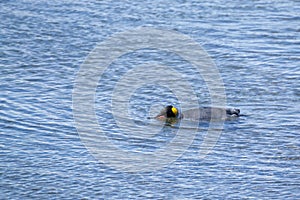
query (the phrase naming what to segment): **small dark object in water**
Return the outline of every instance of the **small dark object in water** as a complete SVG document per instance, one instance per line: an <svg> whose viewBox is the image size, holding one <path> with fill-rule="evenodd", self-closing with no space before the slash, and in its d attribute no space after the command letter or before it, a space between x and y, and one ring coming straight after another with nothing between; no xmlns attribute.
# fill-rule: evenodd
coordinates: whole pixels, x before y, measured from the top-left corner
<svg viewBox="0 0 300 200"><path fill-rule="evenodd" d="M200 120L224 120L229 119L240 116L240 110L236 108L228 108L208 107L204 107L187 110L180 113L177 108L171 105L164 107L164 109L154 118L158 119L162 119L173 118L181 119Z"/></svg>

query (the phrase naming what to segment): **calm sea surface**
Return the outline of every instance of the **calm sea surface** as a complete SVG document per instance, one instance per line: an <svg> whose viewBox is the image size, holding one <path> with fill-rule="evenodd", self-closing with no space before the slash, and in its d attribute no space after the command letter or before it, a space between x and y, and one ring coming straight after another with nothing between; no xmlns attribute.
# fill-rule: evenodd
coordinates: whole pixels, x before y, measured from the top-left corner
<svg viewBox="0 0 300 200"><path fill-rule="evenodd" d="M7 0L0 3L0 167L0 199L251 199L300 199L300 25L300 2L295 0L279 1L213 1L147 1L141 2L127 1L36 1ZM116 169L95 158L86 147L76 129L73 114L72 94L76 77L81 65L92 50L111 35L138 27L151 27L164 30L171 30L188 36L201 45L215 62L224 83L228 106L240 108L243 115L238 120L226 121L219 139L212 152L203 159L197 155L209 124L202 124L191 144L182 155L163 168L146 172L127 172ZM204 105L210 105L211 100L207 86L200 76L190 71L190 65L172 53L155 51L150 49L137 51L119 58L104 73L95 93L95 111L99 125L101 125L106 136L119 148L139 154L152 152L163 147L175 137L178 127L165 127L157 134L149 138L132 138L131 132L125 132L118 128L113 116L111 105L112 92L120 77L136 66L148 63L155 65L167 65L184 74L187 80L192 82L199 102ZM165 105L172 104L179 105L178 100L168 88L151 85L141 85L132 95L129 103L128 112L138 128L144 123L150 124L155 130L161 123L146 119L150 114L158 111ZM157 71L157 76L164 76L165 71ZM190 131L186 127L186 138L190 136ZM149 128L140 135L148 135Z"/></svg>

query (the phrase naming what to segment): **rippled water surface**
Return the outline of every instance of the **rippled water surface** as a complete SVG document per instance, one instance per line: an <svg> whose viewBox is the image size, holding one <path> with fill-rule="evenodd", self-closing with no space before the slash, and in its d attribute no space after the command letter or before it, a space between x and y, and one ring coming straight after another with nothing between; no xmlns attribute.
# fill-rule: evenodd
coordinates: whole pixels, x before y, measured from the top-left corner
<svg viewBox="0 0 300 200"><path fill-rule="evenodd" d="M281 1L163 1L136 2L132 1L26 1L10 0L1 2L0 13L0 92L0 184L1 190L0 199L205 199L299 199L300 179L300 142L299 138L300 122L300 29L299 25L300 2L295 0ZM113 34L141 26L177 31L190 37L205 49L214 61L224 82L228 106L240 108L243 115L238 120L226 121L219 139L213 150L205 159L201 159L198 154L209 124L203 123L185 153L163 168L147 172L125 172L109 166L93 157L82 141L76 129L73 116L72 93L77 73L88 54L101 42ZM119 57L102 76L95 93L95 113L99 124L108 138L121 149L139 154L153 152L164 147L177 136L178 126L165 126L153 136L149 128L161 127L161 122L147 119L148 115L159 111L162 105L174 104L179 105L178 100L169 88L152 85L141 85L132 95L128 105L128 112L137 127L150 126L140 133L122 131L115 123L111 108L112 91L121 76L138 65L146 63L156 65L167 65L180 72L186 74L185 79L192 83L201 104L209 105L211 101L208 88L201 76L190 71L190 64L172 53L144 49ZM193 129L184 128L183 132L189 138ZM164 71L157 71L157 76L164 76Z"/></svg>

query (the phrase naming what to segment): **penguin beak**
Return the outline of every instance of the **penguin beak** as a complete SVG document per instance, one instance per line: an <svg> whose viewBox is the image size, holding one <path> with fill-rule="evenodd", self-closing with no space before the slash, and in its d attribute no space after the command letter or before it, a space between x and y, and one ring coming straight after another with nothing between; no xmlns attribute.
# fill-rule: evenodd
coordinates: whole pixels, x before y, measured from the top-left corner
<svg viewBox="0 0 300 200"><path fill-rule="evenodd" d="M165 119L167 118L163 115L158 115L154 118L157 119Z"/></svg>
<svg viewBox="0 0 300 200"><path fill-rule="evenodd" d="M166 109L164 109L154 118L156 119L160 119L161 120L162 119L166 119L167 118L166 113Z"/></svg>

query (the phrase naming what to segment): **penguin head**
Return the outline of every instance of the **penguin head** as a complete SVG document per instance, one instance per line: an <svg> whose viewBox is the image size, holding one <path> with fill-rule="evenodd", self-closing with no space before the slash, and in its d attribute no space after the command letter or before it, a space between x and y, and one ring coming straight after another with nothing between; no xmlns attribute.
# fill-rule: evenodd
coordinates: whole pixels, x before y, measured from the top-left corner
<svg viewBox="0 0 300 200"><path fill-rule="evenodd" d="M177 118L179 114L178 111L179 110L175 107L171 105L167 106L161 111L159 115L156 116L156 118Z"/></svg>

